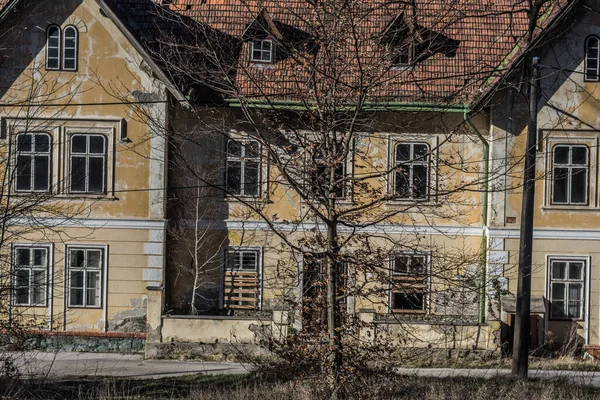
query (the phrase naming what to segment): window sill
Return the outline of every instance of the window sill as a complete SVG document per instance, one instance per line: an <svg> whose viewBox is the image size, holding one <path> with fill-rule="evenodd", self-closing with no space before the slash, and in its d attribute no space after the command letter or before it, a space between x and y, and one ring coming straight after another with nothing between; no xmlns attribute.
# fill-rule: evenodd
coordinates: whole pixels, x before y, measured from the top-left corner
<svg viewBox="0 0 600 400"><path fill-rule="evenodd" d="M38 304L34 305L26 304L12 304L12 307L21 308L25 308L23 307L30 308L37 308L39 309L44 308L48 308L48 304L44 305Z"/></svg>
<svg viewBox="0 0 600 400"><path fill-rule="evenodd" d="M410 310L396 309L392 309L391 308L390 313L395 314L426 314L426 311L424 310Z"/></svg>
<svg viewBox="0 0 600 400"><path fill-rule="evenodd" d="M600 211L600 208L598 207L587 205L545 205L540 208L545 211Z"/></svg>
<svg viewBox="0 0 600 400"><path fill-rule="evenodd" d="M15 192L12 196L21 198L30 197L46 197L50 200L59 199L88 199L93 200L116 201L120 199L115 196L102 194L69 193L54 194L50 192Z"/></svg>
<svg viewBox="0 0 600 400"><path fill-rule="evenodd" d="M264 69L274 69L274 66L272 62L268 62L254 61L250 60L248 64L252 67Z"/></svg>
<svg viewBox="0 0 600 400"><path fill-rule="evenodd" d="M101 306L78 306L70 305L66 308L73 309L88 309L97 310L101 310L104 308Z"/></svg>

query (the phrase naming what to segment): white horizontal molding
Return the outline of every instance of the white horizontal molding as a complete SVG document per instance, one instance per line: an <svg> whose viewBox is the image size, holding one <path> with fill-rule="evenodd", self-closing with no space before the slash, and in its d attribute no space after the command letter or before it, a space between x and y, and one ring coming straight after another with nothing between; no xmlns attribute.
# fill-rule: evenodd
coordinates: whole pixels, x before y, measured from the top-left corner
<svg viewBox="0 0 600 400"><path fill-rule="evenodd" d="M574 240L600 240L600 230L567 229L534 229L533 236L534 239L551 239ZM495 229L489 229L489 236L493 238L498 238L511 239L520 237L520 229L507 229L497 228Z"/></svg>
<svg viewBox="0 0 600 400"><path fill-rule="evenodd" d="M339 225L337 231L344 232L348 232L380 234L444 235L449 236L481 236L483 232L482 227L445 226L412 225L390 224L377 224L368 226L358 226L355 228ZM310 223L305 222L299 223L291 223L275 222L269 223L262 221L229 221L209 222L204 221L196 225L205 229L222 229L248 231L265 231L274 230L289 232L305 232L312 231L325 232L326 228L325 224ZM189 220L185 222L188 227L193 228L196 224L194 220Z"/></svg>
<svg viewBox="0 0 600 400"><path fill-rule="evenodd" d="M161 220L125 219L96 219L74 218L49 218L45 217L35 218L11 218L8 225L21 226L29 226L53 228L87 228L96 229L100 228L117 229L140 229L161 230L165 230L165 221Z"/></svg>

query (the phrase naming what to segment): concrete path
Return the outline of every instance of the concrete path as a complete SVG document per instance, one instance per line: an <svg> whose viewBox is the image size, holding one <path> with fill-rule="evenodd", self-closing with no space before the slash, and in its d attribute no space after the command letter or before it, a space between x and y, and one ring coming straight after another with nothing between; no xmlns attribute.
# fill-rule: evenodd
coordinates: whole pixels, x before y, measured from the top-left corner
<svg viewBox="0 0 600 400"><path fill-rule="evenodd" d="M40 378L65 379L89 376L99 376L128 377L136 379L169 377L196 374L244 374L250 370L250 366L237 363L154 360L143 360L142 355L104 353L87 353L65 352L54 353L32 352L14 353L15 359L25 378ZM400 368L395 371L401 374L422 377L463 377L490 378L511 374L509 370L485 369L420 368L416 369L406 369ZM600 371L530 370L530 378L537 379L549 379L564 378L578 384L600 387Z"/></svg>
<svg viewBox="0 0 600 400"><path fill-rule="evenodd" d="M27 352L23 353L14 353L15 360L25 378L58 378L62 379L89 376L106 376L140 378L157 378L197 374L242 374L248 372L248 368L238 363L203 362L160 360L143 360L141 355L105 353L90 353L68 352L51 353L35 352Z"/></svg>
<svg viewBox="0 0 600 400"><path fill-rule="evenodd" d="M437 377L441 378L452 377L469 377L489 379L496 377L509 375L511 371L507 369L462 369L440 368L418 368L414 369L404 368L399 368L395 370L400 374L421 377ZM529 370L529 379L566 379L574 383L589 386L600 387L600 371L578 371L556 370Z"/></svg>

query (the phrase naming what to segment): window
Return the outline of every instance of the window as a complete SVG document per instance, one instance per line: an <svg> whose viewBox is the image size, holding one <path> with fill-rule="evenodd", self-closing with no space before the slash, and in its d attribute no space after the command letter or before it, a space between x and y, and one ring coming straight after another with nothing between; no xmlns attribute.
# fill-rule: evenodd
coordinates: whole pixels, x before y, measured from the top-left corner
<svg viewBox="0 0 600 400"><path fill-rule="evenodd" d="M46 68L49 70L58 70L75 71L77 68L78 46L78 31L76 27L71 25L67 26L61 31L60 27L56 25L52 25L47 28L46 35Z"/></svg>
<svg viewBox="0 0 600 400"><path fill-rule="evenodd" d="M66 70L73 71L77 69L78 36L78 30L73 26L67 26L64 30L63 34L64 38L63 51L63 69Z"/></svg>
<svg viewBox="0 0 600 400"><path fill-rule="evenodd" d="M428 279L427 278L427 255L421 254L396 253L392 255L390 262L391 274L391 280L390 307L393 312L425 313L427 309Z"/></svg>
<svg viewBox="0 0 600 400"><path fill-rule="evenodd" d="M104 135L94 134L76 134L71 137L70 170L70 192L93 193L104 193L105 189L106 148L106 141Z"/></svg>
<svg viewBox="0 0 600 400"><path fill-rule="evenodd" d="M589 150L587 146L583 145L557 145L553 147L552 158L552 204L559 204L584 205L588 203L588 180Z"/></svg>
<svg viewBox="0 0 600 400"><path fill-rule="evenodd" d="M47 282L49 262L49 249L46 247L15 246L13 260L14 268L14 305L45 306L47 301Z"/></svg>
<svg viewBox="0 0 600 400"><path fill-rule="evenodd" d="M429 146L424 143L399 143L395 146L394 159L395 170L394 173L394 193L400 198L404 199L427 200L429 192L429 166L430 160L429 153Z"/></svg>
<svg viewBox="0 0 600 400"><path fill-rule="evenodd" d="M271 40L264 39L266 40L252 40L251 46L250 57L251 61L256 62L271 63L273 58L273 44Z"/></svg>
<svg viewBox="0 0 600 400"><path fill-rule="evenodd" d="M242 196L259 196L260 178L260 147L258 142L254 141L240 142L233 140L228 140L227 145L226 178L226 190L228 194Z"/></svg>
<svg viewBox="0 0 600 400"><path fill-rule="evenodd" d="M16 158L16 190L26 192L45 192L50 190L51 172L50 163L51 140L49 135L44 133L22 133L16 136Z"/></svg>
<svg viewBox="0 0 600 400"><path fill-rule="evenodd" d="M585 48L585 81L599 81L600 63L600 56L599 51L600 47L599 45L600 39L595 36L591 36L587 38Z"/></svg>
<svg viewBox="0 0 600 400"><path fill-rule="evenodd" d="M391 57L391 62L393 66L400 67L407 67L413 62L415 50L415 46L411 43L403 43L399 45L388 45L388 51Z"/></svg>
<svg viewBox="0 0 600 400"><path fill-rule="evenodd" d="M334 177L335 181L332 190L334 198L342 198L346 196L346 187L349 185L345 178L346 176L346 162L337 160L329 160L322 156L321 151L316 151L309 163L311 168L310 169L308 178L312 193L319 197L326 197L326 189L329 182L329 174L332 168L334 171Z"/></svg>
<svg viewBox="0 0 600 400"><path fill-rule="evenodd" d="M56 70L60 69L61 38L61 31L59 27L55 25L52 25L47 28L46 37L46 68L49 70Z"/></svg>
<svg viewBox="0 0 600 400"><path fill-rule="evenodd" d="M68 304L72 307L84 307L97 308L101 307L102 278L104 259L103 249L87 248L69 248L68 259L68 273L69 299Z"/></svg>
<svg viewBox="0 0 600 400"><path fill-rule="evenodd" d="M585 261L579 260L550 259L550 273L551 277L550 282L551 319L584 319L585 266Z"/></svg>
<svg viewBox="0 0 600 400"><path fill-rule="evenodd" d="M229 309L256 310L260 309L261 288L260 281L260 249L228 249L225 255L224 284L224 308Z"/></svg>

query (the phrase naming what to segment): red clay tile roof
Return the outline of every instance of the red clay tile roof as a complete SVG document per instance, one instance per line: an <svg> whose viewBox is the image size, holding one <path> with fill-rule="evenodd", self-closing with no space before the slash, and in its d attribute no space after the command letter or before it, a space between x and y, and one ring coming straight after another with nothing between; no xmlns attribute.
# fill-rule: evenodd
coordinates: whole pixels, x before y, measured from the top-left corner
<svg viewBox="0 0 600 400"><path fill-rule="evenodd" d="M266 96L279 100L297 100L311 94L313 89L327 84L327 74L336 73L346 89L339 92L351 102L364 85L358 78L370 78L372 83L368 88L370 101L388 101L442 103L469 103L475 99L499 68L507 65L506 58L518 54L515 50L527 31L527 0L416 0L414 9L407 8L403 2L386 0L350 1L354 8L351 17L341 12L340 23L345 23L343 35L353 26L357 35L346 35L345 40L356 38L355 42L332 46L333 50L328 55L337 61L326 63L323 49L318 51L322 59L316 68L324 68L314 75L310 69L293 57L281 56L269 65L250 64L244 33L262 12L271 28L287 30L298 37L298 32L308 37L323 39L328 33L318 31L325 25L321 22L332 15L327 6L320 8L311 4L342 4L342 0L171 0L106 0L142 41L151 48L156 41L166 41L160 32L188 32L173 27L183 22L203 31L210 30L213 43L208 47L230 42L222 47L223 52L236 52L235 57L238 62L234 73L228 72L235 82L235 86L245 97L262 99ZM406 21L427 37L442 38L444 42L410 68L390 68L382 62L384 46L380 45L381 33L403 13ZM169 59L162 64L176 82L200 82L206 69L189 66L174 46L162 46L161 52L153 50L155 55ZM552 0L545 8L538 26L543 27L571 0ZM231 88L210 82L203 82L224 92ZM311 79L317 75L321 77L315 86ZM231 93L222 93L222 97L231 97ZM197 37L191 42L197 44L201 42ZM206 58L196 54L195 60ZM327 45L320 40L321 49ZM455 48L447 49L449 43ZM227 59L227 53L220 60Z"/></svg>

